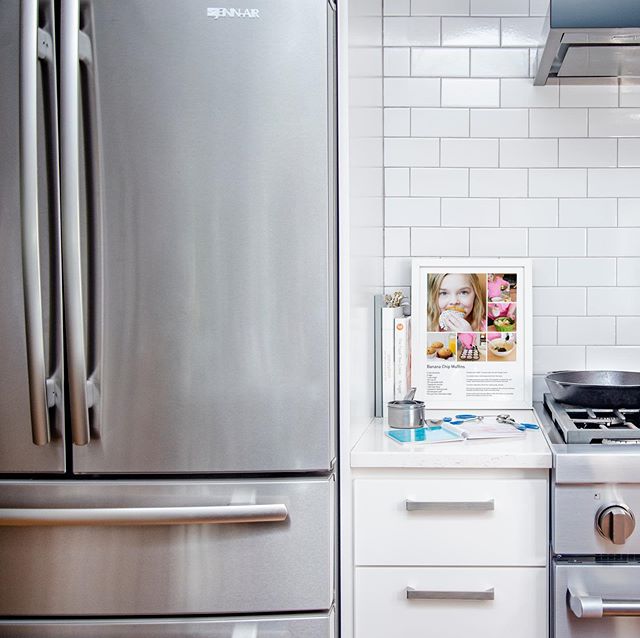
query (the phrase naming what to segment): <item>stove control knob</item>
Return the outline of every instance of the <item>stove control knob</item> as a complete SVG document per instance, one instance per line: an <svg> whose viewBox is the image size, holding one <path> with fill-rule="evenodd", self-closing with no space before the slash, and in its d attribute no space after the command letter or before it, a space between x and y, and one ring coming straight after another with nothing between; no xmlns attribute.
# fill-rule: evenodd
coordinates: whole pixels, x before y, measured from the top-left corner
<svg viewBox="0 0 640 638"><path fill-rule="evenodd" d="M620 505L615 505L602 508L597 515L597 528L601 535L617 545L623 545L633 532L635 527L635 519L633 514L626 506Z"/></svg>

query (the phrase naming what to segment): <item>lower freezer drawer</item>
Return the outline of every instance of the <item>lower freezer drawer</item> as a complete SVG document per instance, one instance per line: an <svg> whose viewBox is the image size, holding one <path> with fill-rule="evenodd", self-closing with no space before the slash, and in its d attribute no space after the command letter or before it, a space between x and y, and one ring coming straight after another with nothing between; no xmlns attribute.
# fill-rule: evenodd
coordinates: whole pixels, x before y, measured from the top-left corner
<svg viewBox="0 0 640 638"><path fill-rule="evenodd" d="M585 561L580 563L555 562L553 573L553 589L552 606L554 618L555 638L600 638L611 636L617 638L637 638L640 634L640 563L608 563L592 561Z"/></svg>
<svg viewBox="0 0 640 638"><path fill-rule="evenodd" d="M334 601L334 477L233 481L69 481L0 483L0 616L78 617L83 616L161 616L203 614L281 613L328 610Z"/></svg>
<svg viewBox="0 0 640 638"><path fill-rule="evenodd" d="M46 621L23 620L19 621L0 621L0 638L259 638L333 638L335 633L335 619L333 611L323 614L312 614L296 616L277 616L261 617L178 619L170 620L165 619L105 620L80 621L82 620Z"/></svg>

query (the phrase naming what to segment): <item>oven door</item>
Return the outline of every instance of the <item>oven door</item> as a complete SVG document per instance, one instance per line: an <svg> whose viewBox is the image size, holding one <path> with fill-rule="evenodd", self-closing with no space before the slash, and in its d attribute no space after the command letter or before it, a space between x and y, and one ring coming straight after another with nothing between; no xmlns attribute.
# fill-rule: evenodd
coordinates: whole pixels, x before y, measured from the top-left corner
<svg viewBox="0 0 640 638"><path fill-rule="evenodd" d="M553 606L555 638L602 638L606 637L625 638L637 638L640 634L640 562L612 563L591 561L565 563L557 560L554 564Z"/></svg>

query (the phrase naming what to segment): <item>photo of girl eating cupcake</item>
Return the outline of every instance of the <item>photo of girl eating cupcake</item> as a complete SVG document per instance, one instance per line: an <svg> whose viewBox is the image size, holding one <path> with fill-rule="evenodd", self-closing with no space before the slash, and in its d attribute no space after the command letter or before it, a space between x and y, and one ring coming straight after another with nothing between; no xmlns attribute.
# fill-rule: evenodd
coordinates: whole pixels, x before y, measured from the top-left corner
<svg viewBox="0 0 640 638"><path fill-rule="evenodd" d="M473 273L433 273L428 275L428 303L427 308L429 332L482 332L486 330L486 275Z"/></svg>

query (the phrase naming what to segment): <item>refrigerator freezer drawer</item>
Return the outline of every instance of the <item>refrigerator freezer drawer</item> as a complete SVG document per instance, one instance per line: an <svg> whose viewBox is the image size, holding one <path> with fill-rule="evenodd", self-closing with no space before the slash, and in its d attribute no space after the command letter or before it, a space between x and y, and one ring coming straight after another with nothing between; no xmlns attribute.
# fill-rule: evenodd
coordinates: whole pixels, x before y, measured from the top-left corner
<svg viewBox="0 0 640 638"><path fill-rule="evenodd" d="M8 482L0 486L0 616L118 616L289 612L327 610L333 605L334 561L334 478L319 478L230 481Z"/></svg>
<svg viewBox="0 0 640 638"><path fill-rule="evenodd" d="M306 614L298 616L285 616L222 618L178 619L171 620L154 618L131 620L97 620L83 621L79 620L47 621L0 621L0 638L198 638L333 638L335 619L333 612L319 614Z"/></svg>

